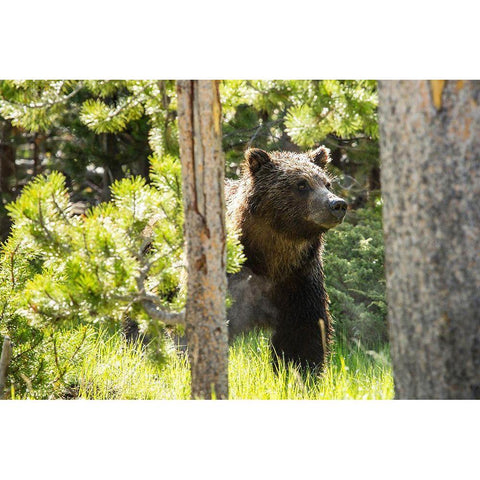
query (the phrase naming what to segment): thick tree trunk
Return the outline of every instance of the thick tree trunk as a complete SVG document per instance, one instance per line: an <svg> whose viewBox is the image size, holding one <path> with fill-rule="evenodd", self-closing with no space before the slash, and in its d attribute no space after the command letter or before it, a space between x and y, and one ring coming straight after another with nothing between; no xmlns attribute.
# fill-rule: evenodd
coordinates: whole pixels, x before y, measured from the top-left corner
<svg viewBox="0 0 480 480"><path fill-rule="evenodd" d="M224 165L221 146L221 113L218 86L216 81L179 81L177 85L180 144L182 171L188 282L187 283L186 332L192 375L192 398L217 398L224 399L228 397L228 341L225 305L226 283L226 256L224 202Z"/></svg>
<svg viewBox="0 0 480 480"><path fill-rule="evenodd" d="M384 223L389 327L397 398L414 398L457 399L480 398L480 81L382 81L379 86L379 111L382 165L381 175L384 203Z"/></svg>

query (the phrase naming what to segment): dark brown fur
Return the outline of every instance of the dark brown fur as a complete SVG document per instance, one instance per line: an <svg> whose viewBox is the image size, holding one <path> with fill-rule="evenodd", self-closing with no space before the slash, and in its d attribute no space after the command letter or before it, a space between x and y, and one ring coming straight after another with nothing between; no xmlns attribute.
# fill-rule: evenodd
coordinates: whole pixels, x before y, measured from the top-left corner
<svg viewBox="0 0 480 480"><path fill-rule="evenodd" d="M272 347L278 355L303 366L321 367L324 362L332 332L331 323L327 307L328 298L324 288L324 279L321 256L323 233L343 220L346 204L329 190L330 179L324 169L329 159L328 150L321 147L315 151L304 154L285 152L267 152L257 149L246 151L242 177L236 182L228 181L226 186L227 212L234 226L241 231L241 239L247 259L244 270L229 279L229 287L235 302L229 313L230 331L232 336L251 327L268 325L273 328ZM339 203L334 211L332 202Z"/></svg>

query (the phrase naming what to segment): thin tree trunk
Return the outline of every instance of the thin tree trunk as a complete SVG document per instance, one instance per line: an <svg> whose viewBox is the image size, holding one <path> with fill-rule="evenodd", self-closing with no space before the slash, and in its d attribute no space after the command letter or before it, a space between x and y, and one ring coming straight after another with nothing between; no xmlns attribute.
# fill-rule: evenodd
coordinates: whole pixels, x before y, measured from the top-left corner
<svg viewBox="0 0 480 480"><path fill-rule="evenodd" d="M226 258L224 200L224 165L221 144L221 111L217 81L179 81L177 85L180 144L182 171L188 281L187 285L186 328L188 351L192 374L192 398L215 398L226 399L228 395L228 341L225 306L226 282Z"/></svg>
<svg viewBox="0 0 480 480"><path fill-rule="evenodd" d="M40 157L39 159L40 150L39 146L40 142L40 137L38 133L34 133L33 140L33 175L36 176L40 171Z"/></svg>
<svg viewBox="0 0 480 480"><path fill-rule="evenodd" d="M384 203L384 223L389 327L397 398L455 398L459 399L480 398L480 85L479 81L382 81L379 86L379 111L382 165L381 175Z"/></svg>
<svg viewBox="0 0 480 480"><path fill-rule="evenodd" d="M15 147L10 141L12 134L12 126L10 122L0 120L0 198L2 198L4 194L9 194L15 191L14 187L17 183L16 174L16 152ZM9 216L5 214L4 207L0 204L0 242L4 241L7 237L11 226L11 221ZM4 199L8 199L8 195L5 195Z"/></svg>
<svg viewBox="0 0 480 480"><path fill-rule="evenodd" d="M6 378L9 364L10 363L12 346L11 345L11 341L9 337L4 337L3 345L0 360L0 399L3 399L6 382Z"/></svg>
<svg viewBox="0 0 480 480"><path fill-rule="evenodd" d="M110 187L114 181L122 178L123 174L122 168L118 153L118 148L115 136L115 134L109 133L104 133L103 136L105 155L103 166L104 170L103 177L103 194L102 196L104 201L109 201L111 194Z"/></svg>
<svg viewBox="0 0 480 480"><path fill-rule="evenodd" d="M10 140L12 133L12 127L9 121L0 121L0 193L7 193L11 191L10 178L16 174L16 161L15 163L16 155L15 147ZM16 178L15 183L16 185Z"/></svg>

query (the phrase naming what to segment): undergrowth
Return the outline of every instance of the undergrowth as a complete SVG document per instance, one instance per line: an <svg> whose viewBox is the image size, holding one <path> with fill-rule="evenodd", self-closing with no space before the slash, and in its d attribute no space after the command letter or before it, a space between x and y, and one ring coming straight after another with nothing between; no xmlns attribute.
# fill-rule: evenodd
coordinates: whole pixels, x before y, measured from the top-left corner
<svg viewBox="0 0 480 480"><path fill-rule="evenodd" d="M373 351L366 350L359 344L348 346L342 343L335 345L327 368L321 377L309 374L302 376L292 367L281 367L277 375L272 370L268 337L262 333L252 333L244 337L238 338L230 348L229 369L229 399L311 399L393 399L393 381L388 350L386 346ZM190 372L185 355L177 352L172 348L168 353L168 362L161 367L151 360L140 342L128 344L119 334L110 334L89 329L86 335L82 332L85 341L63 379L57 379L54 398L83 399L190 399ZM65 331L65 338L57 338L58 343L68 343L67 335L71 335L71 331ZM28 393L17 398L34 398Z"/></svg>

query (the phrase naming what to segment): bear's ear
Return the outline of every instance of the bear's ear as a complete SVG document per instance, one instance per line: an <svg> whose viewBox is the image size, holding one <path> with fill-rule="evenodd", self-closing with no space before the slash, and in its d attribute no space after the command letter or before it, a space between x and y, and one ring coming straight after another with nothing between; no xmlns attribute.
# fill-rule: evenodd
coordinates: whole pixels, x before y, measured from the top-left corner
<svg viewBox="0 0 480 480"><path fill-rule="evenodd" d="M325 168L325 167L331 160L330 154L330 150L326 147L325 146L321 146L316 149L308 153L309 157L310 157L311 161L321 168Z"/></svg>
<svg viewBox="0 0 480 480"><path fill-rule="evenodd" d="M262 166L272 161L268 153L263 150L256 148L250 148L245 153L245 160L251 172L254 173L258 171Z"/></svg>

